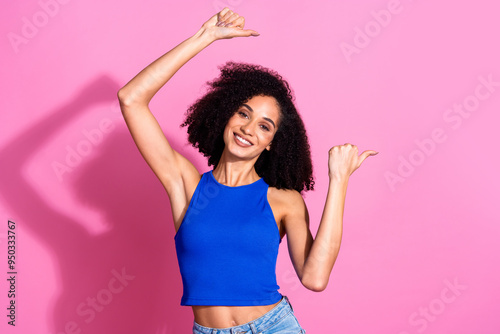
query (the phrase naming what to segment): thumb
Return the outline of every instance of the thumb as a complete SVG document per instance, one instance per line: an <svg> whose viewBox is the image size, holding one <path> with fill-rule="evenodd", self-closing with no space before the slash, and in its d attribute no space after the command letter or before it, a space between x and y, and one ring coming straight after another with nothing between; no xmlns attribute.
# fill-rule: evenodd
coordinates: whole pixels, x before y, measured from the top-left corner
<svg viewBox="0 0 500 334"><path fill-rule="evenodd" d="M371 150L367 150L363 152L362 152L360 156L360 160L359 165L369 156L373 156L378 154L379 152Z"/></svg>
<svg viewBox="0 0 500 334"><path fill-rule="evenodd" d="M239 37L260 36L258 35L260 35L257 31L249 29L245 30L241 29L238 29L235 33L236 36Z"/></svg>

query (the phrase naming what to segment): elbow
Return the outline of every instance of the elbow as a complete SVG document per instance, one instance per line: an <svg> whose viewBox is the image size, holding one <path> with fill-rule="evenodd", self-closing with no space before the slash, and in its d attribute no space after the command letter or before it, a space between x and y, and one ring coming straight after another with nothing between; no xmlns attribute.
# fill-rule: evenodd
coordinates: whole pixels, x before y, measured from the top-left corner
<svg viewBox="0 0 500 334"><path fill-rule="evenodd" d="M310 290L316 292L321 292L325 290L327 286L327 283L317 282L319 283L312 284L306 287Z"/></svg>
<svg viewBox="0 0 500 334"><path fill-rule="evenodd" d="M123 111L123 107L132 104L133 100L132 102L131 94L127 92L124 88L122 88L117 92L117 96Z"/></svg>
<svg viewBox="0 0 500 334"><path fill-rule="evenodd" d="M126 108L131 107L137 106L148 105L149 104L149 100L147 100L135 90L132 89L126 86L125 86L118 90L117 95L122 111Z"/></svg>
<svg viewBox="0 0 500 334"><path fill-rule="evenodd" d="M118 98L121 111L122 114L125 119L132 113L136 113L139 108L145 105L147 106L147 103L137 99L133 92L128 91L122 87L117 93Z"/></svg>
<svg viewBox="0 0 500 334"><path fill-rule="evenodd" d="M301 281L302 285L308 289L315 292L321 292L325 290L328 284L328 279L315 278L311 277L303 277Z"/></svg>

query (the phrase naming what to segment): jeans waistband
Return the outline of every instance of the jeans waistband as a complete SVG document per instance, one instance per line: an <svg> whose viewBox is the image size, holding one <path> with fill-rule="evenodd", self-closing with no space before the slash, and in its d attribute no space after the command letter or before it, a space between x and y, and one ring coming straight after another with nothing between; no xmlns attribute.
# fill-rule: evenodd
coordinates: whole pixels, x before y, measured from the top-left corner
<svg viewBox="0 0 500 334"><path fill-rule="evenodd" d="M202 326L195 322L194 323L194 328L199 331L205 334L223 334L228 333L232 334L245 333L249 332L252 333L257 334L263 326L267 328L270 325L278 321L293 311L293 309L287 297L284 295L280 302L272 309L260 317L247 323L233 327L225 328L210 328Z"/></svg>

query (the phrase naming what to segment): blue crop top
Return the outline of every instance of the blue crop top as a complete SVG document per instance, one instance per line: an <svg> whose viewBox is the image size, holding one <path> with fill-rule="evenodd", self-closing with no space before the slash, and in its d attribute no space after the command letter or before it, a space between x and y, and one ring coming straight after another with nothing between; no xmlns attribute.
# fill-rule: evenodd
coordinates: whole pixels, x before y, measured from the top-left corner
<svg viewBox="0 0 500 334"><path fill-rule="evenodd" d="M191 200L180 227L174 237L178 261L183 284L183 294L180 305L254 306L274 304L282 298L276 279L276 261L281 240L279 230L267 198L268 185L262 178L255 182L247 185L232 187L220 184L210 171L203 174Z"/></svg>

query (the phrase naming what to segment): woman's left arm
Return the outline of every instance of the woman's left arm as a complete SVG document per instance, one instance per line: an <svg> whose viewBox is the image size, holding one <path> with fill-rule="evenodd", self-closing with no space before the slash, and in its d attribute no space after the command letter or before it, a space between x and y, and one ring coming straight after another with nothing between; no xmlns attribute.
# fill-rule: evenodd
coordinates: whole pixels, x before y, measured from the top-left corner
<svg viewBox="0 0 500 334"><path fill-rule="evenodd" d="M326 287L340 248L342 235L343 214L349 176L358 168L368 156L379 154L378 152L369 150L358 156L358 148L354 145L346 144L332 147L329 152L329 186L321 221L314 241L309 231L307 210L303 201L295 200L291 210L284 218L287 234L289 252L296 271L303 285L307 288L314 291L323 291Z"/></svg>

